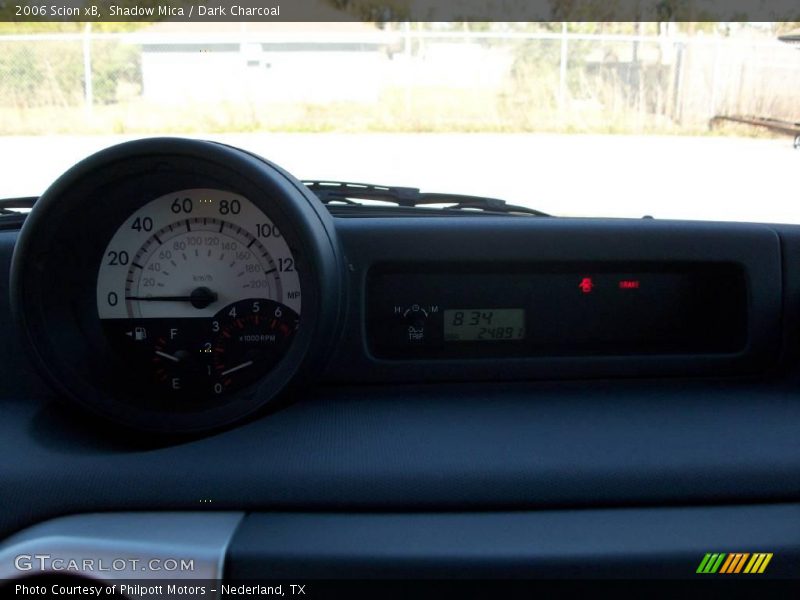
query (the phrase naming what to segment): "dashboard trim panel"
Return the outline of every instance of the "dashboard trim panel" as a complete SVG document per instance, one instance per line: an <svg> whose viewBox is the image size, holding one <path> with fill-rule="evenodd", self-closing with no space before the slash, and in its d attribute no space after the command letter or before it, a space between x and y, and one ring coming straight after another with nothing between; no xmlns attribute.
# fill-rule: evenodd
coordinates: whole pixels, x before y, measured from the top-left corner
<svg viewBox="0 0 800 600"><path fill-rule="evenodd" d="M145 512L123 513L74 514L34 525L10 537L0 545L0 581L48 574L73 575L104 581L140 579L164 579L217 580L222 578L226 553L235 532L244 517L244 513L228 512ZM155 560L160 568L167 560L192 561L192 569L159 570L157 574L143 566ZM25 570L16 569L19 555L23 557ZM92 559L92 569L83 569L85 559ZM80 570L64 570L73 560Z"/></svg>
<svg viewBox="0 0 800 600"><path fill-rule="evenodd" d="M345 320L345 330L359 333L342 337L324 376L331 381L414 381L423 378L428 381L463 380L465 372L472 380L555 379L608 377L725 375L762 372L775 363L779 352L782 298L781 243L776 231L767 225L643 220L499 218L465 219L441 217L436 219L410 218L374 219L336 219L336 227L351 270L349 310ZM509 358L500 361L488 359L452 360L385 360L372 355L366 343L367 281L369 272L377 266L400 265L476 264L488 269L494 264L580 263L590 257L595 264L635 262L654 264L730 263L743 269L748 295L748 343L741 352L722 355L683 355Z"/></svg>

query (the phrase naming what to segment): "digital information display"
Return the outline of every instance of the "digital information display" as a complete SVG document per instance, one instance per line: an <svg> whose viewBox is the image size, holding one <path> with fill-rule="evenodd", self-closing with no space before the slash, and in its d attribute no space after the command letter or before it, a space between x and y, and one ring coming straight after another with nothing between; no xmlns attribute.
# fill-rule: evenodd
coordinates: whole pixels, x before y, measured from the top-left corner
<svg viewBox="0 0 800 600"><path fill-rule="evenodd" d="M393 267L371 273L369 281L367 325L371 350L379 357L406 359L448 359L562 356L620 356L735 353L745 348L748 337L747 284L738 265L701 264L671 267L638 265L633 268L563 265L466 267L453 271L443 268L422 269Z"/></svg>
<svg viewBox="0 0 800 600"><path fill-rule="evenodd" d="M525 310L520 308L472 308L468 309L452 309L444 311L444 341L486 341L519 340L525 338Z"/></svg>

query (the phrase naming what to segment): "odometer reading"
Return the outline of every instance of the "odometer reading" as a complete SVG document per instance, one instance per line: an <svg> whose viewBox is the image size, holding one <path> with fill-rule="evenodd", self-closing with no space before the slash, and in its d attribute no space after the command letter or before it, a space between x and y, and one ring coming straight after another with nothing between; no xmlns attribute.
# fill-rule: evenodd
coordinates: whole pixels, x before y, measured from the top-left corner
<svg viewBox="0 0 800 600"><path fill-rule="evenodd" d="M276 225L253 203L241 196L220 190L194 189L168 194L146 204L124 222L112 238L103 255L97 281L97 311L112 345L131 365L132 372L139 368L147 369L151 382L173 393L194 397L219 395L252 382L270 370L286 354L300 319L301 293L296 260Z"/></svg>
<svg viewBox="0 0 800 600"><path fill-rule="evenodd" d="M444 340L456 342L463 341L485 341L518 340L525 339L525 309L497 309L485 308L483 309L452 309L444 311Z"/></svg>

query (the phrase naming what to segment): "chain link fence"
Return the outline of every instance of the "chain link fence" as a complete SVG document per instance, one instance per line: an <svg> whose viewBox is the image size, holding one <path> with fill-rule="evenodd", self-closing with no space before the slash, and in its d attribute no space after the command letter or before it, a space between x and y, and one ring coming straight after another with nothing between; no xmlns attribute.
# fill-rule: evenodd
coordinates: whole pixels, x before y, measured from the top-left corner
<svg viewBox="0 0 800 600"><path fill-rule="evenodd" d="M6 108L25 109L47 107L84 107L88 104L106 105L128 101L141 95L141 48L126 42L122 36L30 35L0 37L0 105Z"/></svg>
<svg viewBox="0 0 800 600"><path fill-rule="evenodd" d="M727 38L546 34L444 33L409 31L377 31L367 36L296 36L168 33L19 35L0 37L0 134L88 133L105 132L123 133L274 130L467 131L693 132L702 131L715 114L757 115L800 122L800 52L777 41Z"/></svg>

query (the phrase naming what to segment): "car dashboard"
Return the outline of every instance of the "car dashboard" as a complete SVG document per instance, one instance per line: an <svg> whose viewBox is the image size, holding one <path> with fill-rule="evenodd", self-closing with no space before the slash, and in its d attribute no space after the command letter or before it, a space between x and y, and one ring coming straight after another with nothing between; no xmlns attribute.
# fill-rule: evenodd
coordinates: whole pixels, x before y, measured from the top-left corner
<svg viewBox="0 0 800 600"><path fill-rule="evenodd" d="M154 138L106 150L71 169L39 199L28 217L0 225L0 346L3 459L0 463L0 577L9 580L59 571L53 567L22 569L11 557L56 551L67 557L96 553L160 556L171 551L198 558L194 573L171 571L169 577L231 582L381 579L700 579L706 553L771 554L759 577L792 580L800 563L800 226L447 212L411 207L396 214L327 202L278 166L243 151L209 142ZM103 581L147 575L121 570L75 574Z"/></svg>

